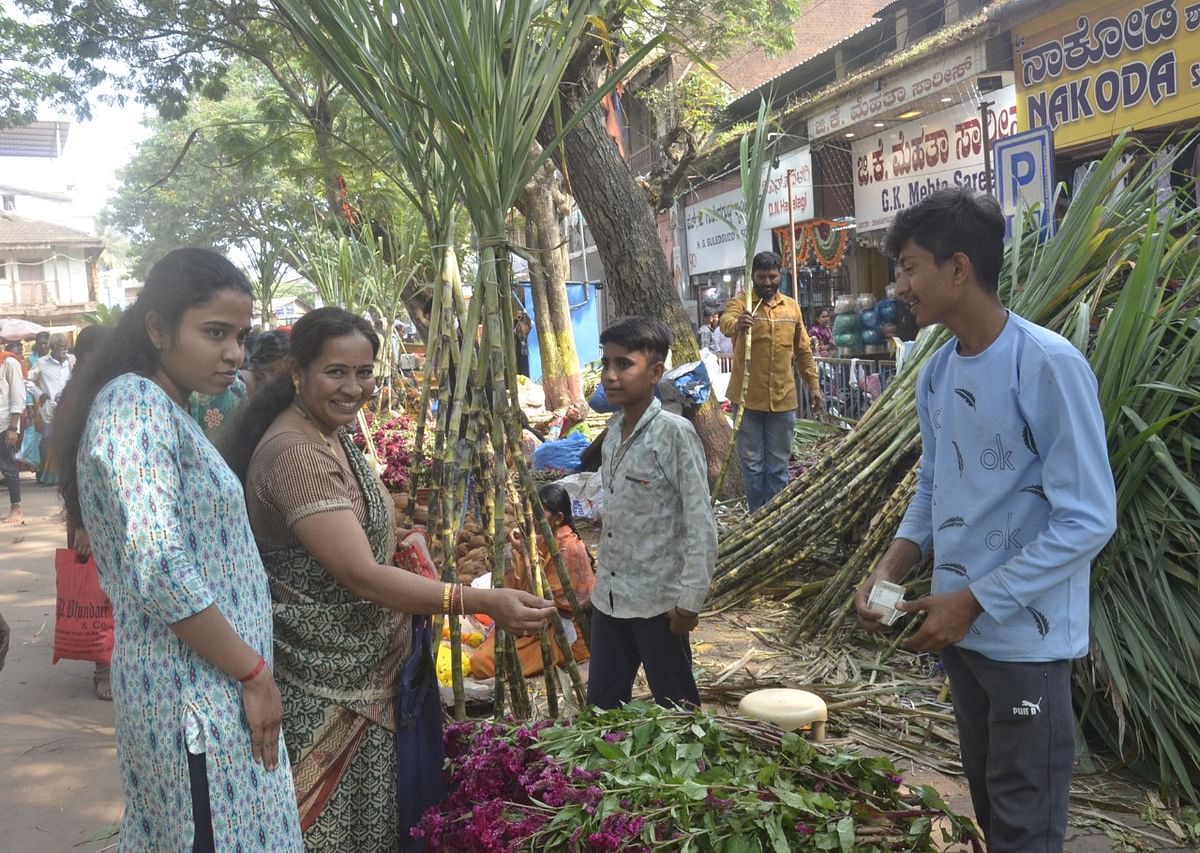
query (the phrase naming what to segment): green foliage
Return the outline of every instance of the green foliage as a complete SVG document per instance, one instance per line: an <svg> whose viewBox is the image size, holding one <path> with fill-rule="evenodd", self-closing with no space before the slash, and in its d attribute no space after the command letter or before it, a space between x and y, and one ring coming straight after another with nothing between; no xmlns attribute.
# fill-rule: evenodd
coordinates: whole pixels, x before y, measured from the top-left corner
<svg viewBox="0 0 1200 853"><path fill-rule="evenodd" d="M718 118L731 96L732 90L700 65L693 65L683 77L664 86L653 86L636 89L634 96L647 107L658 122L669 127L673 125L681 128L696 139L703 139L714 130Z"/></svg>
<svg viewBox="0 0 1200 853"><path fill-rule="evenodd" d="M538 730L532 748L571 769L572 778L587 779L602 792L598 805L589 798L569 798L520 849L539 850L573 850L571 840L603 835L621 813L640 820L624 827L638 834L619 840L631 849L686 851L836 851L936 850L973 836L970 824L952 814L932 787L904 787L893 765L885 759L813 745L794 732L786 734L767 724L702 712L689 713L636 702L611 711L590 710L578 719ZM505 741L523 743L528 730L512 727ZM589 849L611 849L602 838Z"/></svg>
<svg viewBox="0 0 1200 853"><path fill-rule="evenodd" d="M13 4L39 26L34 48L49 64L32 67L49 68L67 83L65 95L84 105L91 92L100 85L123 95L134 94L167 118L181 117L194 95L220 99L229 83L225 78L233 59L239 56L269 58L281 34L268 6L241 0L141 0L135 3L122 0L13 0ZM295 54L279 64L284 78L304 65L304 56Z"/></svg>
<svg viewBox="0 0 1200 853"><path fill-rule="evenodd" d="M625 0L608 4L610 18L620 21L620 29L626 43L635 48L656 38L666 36L687 46L692 53L707 62L714 62L737 51L755 47L773 55L792 48L794 44L792 25L804 6L805 0Z"/></svg>
<svg viewBox="0 0 1200 853"><path fill-rule="evenodd" d="M286 236L289 225L312 220L312 208L319 198L310 176L312 168L311 142L289 122L265 119L263 113L271 108L271 96L261 94L266 83L263 74L243 64L231 78L232 87L224 100L193 99L187 119L152 119L152 131L120 174L122 184L104 220L130 237L134 276L143 276L153 262L172 249L182 246L205 246L225 252L235 249L253 258L254 265Z"/></svg>
<svg viewBox="0 0 1200 853"><path fill-rule="evenodd" d="M84 67L75 59L65 59L56 50L53 27L44 20L12 17L5 8L0 7L0 128L22 125L35 120L39 106L74 112L82 118L89 116L86 94L100 82L101 76L98 71Z"/></svg>
<svg viewBox="0 0 1200 853"><path fill-rule="evenodd" d="M96 311L82 315L82 321L87 325L96 325L115 326L120 320L123 310L120 305L109 307L110 306L98 305Z"/></svg>

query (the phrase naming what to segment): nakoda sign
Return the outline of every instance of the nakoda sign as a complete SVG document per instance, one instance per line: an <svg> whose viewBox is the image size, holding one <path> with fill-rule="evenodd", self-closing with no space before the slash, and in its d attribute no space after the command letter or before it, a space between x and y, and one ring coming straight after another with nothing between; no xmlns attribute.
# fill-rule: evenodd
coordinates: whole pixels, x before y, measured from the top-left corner
<svg viewBox="0 0 1200 853"><path fill-rule="evenodd" d="M855 177L855 215L860 232L886 227L898 211L916 204L935 190L951 186L968 186L985 191L984 132L982 116L962 105L856 141L852 144L852 160ZM990 94L994 102L989 108L986 132L990 143L1012 135L1018 129L1014 87L1009 86Z"/></svg>
<svg viewBox="0 0 1200 853"><path fill-rule="evenodd" d="M1025 129L1051 127L1058 150L1098 139L1108 139L1125 130L1185 122L1200 115L1200 3L1193 0L1156 0L1132 3L1127 0L1080 0L1013 28L1013 44L1020 124Z"/></svg>
<svg viewBox="0 0 1200 853"><path fill-rule="evenodd" d="M689 275L741 267L745 264L744 242L740 231L731 230L715 213L739 226L745 220L742 190L737 189L685 206L685 221ZM790 170L792 183L791 192L792 218L798 222L813 218L813 181L810 149L803 148L779 157L779 166L771 169L768 180L761 227L756 246L758 252L772 249L770 229L787 224L789 219L787 178Z"/></svg>

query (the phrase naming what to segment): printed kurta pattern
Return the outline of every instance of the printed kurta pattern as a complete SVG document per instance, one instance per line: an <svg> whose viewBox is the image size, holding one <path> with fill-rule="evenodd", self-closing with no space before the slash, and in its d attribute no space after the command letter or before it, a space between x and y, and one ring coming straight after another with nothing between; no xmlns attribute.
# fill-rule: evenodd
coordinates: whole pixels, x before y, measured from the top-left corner
<svg viewBox="0 0 1200 853"><path fill-rule="evenodd" d="M241 485L189 415L152 381L129 373L112 381L98 395L84 434L78 459L83 522L90 534L104 588L114 604L115 638L112 673L118 755L125 796L125 813L119 841L119 851L191 851L193 836L192 807L186 753L202 751L206 754L215 845L218 851L289 851L302 849L291 770L281 737L279 767L270 773L252 759L250 733L242 718L241 689L237 682L194 652L171 631L170 625L215 604L241 638L272 662L272 616L267 579L248 523Z"/></svg>

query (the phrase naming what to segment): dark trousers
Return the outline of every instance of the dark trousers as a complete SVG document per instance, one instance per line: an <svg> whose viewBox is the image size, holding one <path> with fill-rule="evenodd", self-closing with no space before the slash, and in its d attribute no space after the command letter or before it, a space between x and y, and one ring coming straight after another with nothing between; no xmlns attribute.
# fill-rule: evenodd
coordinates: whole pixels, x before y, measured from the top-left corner
<svg viewBox="0 0 1200 853"><path fill-rule="evenodd" d="M15 456L20 446L14 447L9 446L7 438L8 433L0 433L0 475L2 475L8 490L10 504L18 506L21 502L21 490L18 467Z"/></svg>
<svg viewBox="0 0 1200 853"><path fill-rule="evenodd" d="M192 802L194 830L193 853L215 853L215 842L212 824L209 789L205 754L195 754L188 753L187 758Z"/></svg>
<svg viewBox="0 0 1200 853"><path fill-rule="evenodd" d="M590 659L587 694L588 704L604 709L613 709L630 701L633 683L639 666L644 666L647 679L656 703L664 707L679 706L700 707L700 698L692 671L692 653L688 636L671 633L667 613L648 618L614 618L594 607L591 618Z"/></svg>
<svg viewBox="0 0 1200 853"><path fill-rule="evenodd" d="M1067 822L1069 791L1074 753L1074 729L1068 661L1021 663L996 661L978 653L950 645L940 653L950 682L964 767L977 820L985 836L990 853L1057 853L1063 849Z"/></svg>

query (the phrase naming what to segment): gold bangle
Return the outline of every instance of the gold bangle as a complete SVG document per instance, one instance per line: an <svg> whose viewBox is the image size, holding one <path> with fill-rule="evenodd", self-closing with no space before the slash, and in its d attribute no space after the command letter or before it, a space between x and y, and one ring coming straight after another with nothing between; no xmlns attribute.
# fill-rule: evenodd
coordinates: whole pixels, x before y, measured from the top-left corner
<svg viewBox="0 0 1200 853"><path fill-rule="evenodd" d="M460 616L465 616L465 609L463 605L463 587L461 583L457 583L458 600L458 611Z"/></svg>
<svg viewBox="0 0 1200 853"><path fill-rule="evenodd" d="M448 583L444 584L442 609L442 613L451 614L453 584Z"/></svg>

